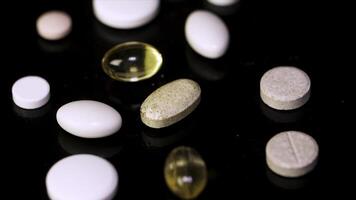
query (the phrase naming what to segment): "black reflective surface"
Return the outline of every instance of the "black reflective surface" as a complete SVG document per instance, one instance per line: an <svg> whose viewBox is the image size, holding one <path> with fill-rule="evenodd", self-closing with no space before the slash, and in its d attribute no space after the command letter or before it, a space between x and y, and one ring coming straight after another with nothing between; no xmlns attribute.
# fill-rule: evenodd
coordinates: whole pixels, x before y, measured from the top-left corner
<svg viewBox="0 0 356 200"><path fill-rule="evenodd" d="M104 157L114 164L119 173L118 199L177 199L166 187L163 175L163 167L166 156L176 146L187 145L196 149L206 161L209 177L207 188L198 199L247 199L259 197L280 198L305 197L330 193L345 194L349 173L347 161L341 160L342 155L349 150L343 149L352 132L346 130L348 100L345 96L347 90L344 86L348 81L340 60L333 56L320 54L319 36L323 31L317 28L325 21L316 22L324 15L315 13L311 5L299 1L287 3L272 1L241 0L241 4L225 9L214 7L200 0L163 0L161 13L152 23L139 29L124 31L110 29L96 21L91 9L91 1L58 0L54 1L38 0L25 3L20 9L15 1L5 6L14 17L4 23L3 34L1 93L1 110L4 114L2 135L1 139L5 182L12 199L46 199L45 176L50 167L61 158L78 153L90 153ZM174 126L160 130L151 129L143 125L139 117L139 107L144 98L158 87L177 78L191 78L198 82L202 89L202 101L198 108L187 118ZM265 144L275 134L285 130L295 130L304 131L315 138L320 148L320 160L315 170L310 174L299 179L285 179L274 174L267 169L264 152ZM123 128L115 135L105 139L89 140L77 138L63 131L56 122L55 115L58 108L67 102L82 99L96 100L109 104L119 111L123 118ZM123 83L112 80L101 70L101 58L108 49L119 43L133 40L151 43L162 53L164 60L162 68L153 78L137 83ZM265 71L277 65L295 65L307 72L312 80L312 95L310 101L301 109L290 112L279 112L264 106L259 97L259 80ZM196 8L208 9L220 15L227 24L231 33L231 45L226 55L221 59L212 61L201 57L192 51L185 40L183 27L187 15ZM26 75L38 75L47 79L51 86L51 102L44 107L33 111L23 110L13 105L11 97L11 86L19 78ZM57 42L44 41L37 36L35 28L36 18L47 9L63 9L73 17L73 31L68 38ZM274 53L281 56L258 56L260 50L266 50L262 54ZM305 56L284 56L282 55L305 54Z"/></svg>

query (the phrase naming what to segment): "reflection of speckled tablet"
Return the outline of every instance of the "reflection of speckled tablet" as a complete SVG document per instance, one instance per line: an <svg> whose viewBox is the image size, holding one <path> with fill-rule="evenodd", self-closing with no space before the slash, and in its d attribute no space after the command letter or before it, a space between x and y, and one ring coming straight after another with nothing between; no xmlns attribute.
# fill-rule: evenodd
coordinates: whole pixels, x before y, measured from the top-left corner
<svg viewBox="0 0 356 200"><path fill-rule="evenodd" d="M262 99L264 103L273 108L279 110L290 110L298 108L304 105L308 101L310 96L310 92L311 82L307 74L301 70L297 68L288 66L283 66L274 68L266 72L261 79L260 84L260 94Z"/></svg>
<svg viewBox="0 0 356 200"><path fill-rule="evenodd" d="M317 142L310 136L304 133L295 131L286 131L278 134L271 138L267 144L266 149L266 159L268 167L274 172L279 175L286 177L299 177L304 175L313 170L316 165L317 161L318 155L319 150Z"/></svg>

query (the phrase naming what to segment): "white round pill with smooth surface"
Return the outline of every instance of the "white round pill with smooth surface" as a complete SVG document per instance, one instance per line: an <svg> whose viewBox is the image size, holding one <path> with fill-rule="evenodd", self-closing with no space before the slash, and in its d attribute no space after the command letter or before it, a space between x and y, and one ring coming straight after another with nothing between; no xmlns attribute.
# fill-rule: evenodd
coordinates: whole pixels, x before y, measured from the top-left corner
<svg viewBox="0 0 356 200"><path fill-rule="evenodd" d="M71 32L72 26L72 21L70 16L66 13L62 11L48 11L40 16L37 21L36 25L38 34L43 38L49 40L57 40L61 39L65 37Z"/></svg>
<svg viewBox="0 0 356 200"><path fill-rule="evenodd" d="M191 13L188 17L186 21L185 28L185 34L187 41L194 51L205 57L212 59L216 59L221 57L224 55L228 48L230 38L229 31L226 25L223 20L216 15L208 11L199 10Z"/></svg>
<svg viewBox="0 0 356 200"><path fill-rule="evenodd" d="M104 24L110 27L120 29L130 29L139 27L144 25L148 23L155 18L158 13L160 5L160 0L93 0L93 6L94 14L99 21Z"/></svg>
<svg viewBox="0 0 356 200"><path fill-rule="evenodd" d="M317 163L319 148L317 142L310 136L304 133L296 131L286 131L276 135L270 139L266 146L266 159L268 167L274 172L279 175L286 177L299 177L304 175L313 170Z"/></svg>
<svg viewBox="0 0 356 200"><path fill-rule="evenodd" d="M118 184L118 174L113 165L106 160L97 156L86 154L79 154L64 158L53 165L48 172L46 178L46 183L47 193L50 199L57 200L108 200L113 199L116 193Z"/></svg>
<svg viewBox="0 0 356 200"><path fill-rule="evenodd" d="M50 97L50 87L48 82L44 79L38 76L27 76L22 78L21 78L14 83L12 87L12 97L15 104L19 107L26 109L35 109L41 107L47 103L49 101Z"/></svg>
<svg viewBox="0 0 356 200"><path fill-rule="evenodd" d="M309 100L310 96L311 82L308 75L303 71L295 67L287 66L283 66L279 67L276 67L266 72L261 79L260 84L260 95L263 102L269 106L275 109L280 110L289 110L296 109L302 106Z"/></svg>
<svg viewBox="0 0 356 200"><path fill-rule="evenodd" d="M233 5L233 4L238 2L240 0L207 0L208 2L214 5L219 6L228 6Z"/></svg>

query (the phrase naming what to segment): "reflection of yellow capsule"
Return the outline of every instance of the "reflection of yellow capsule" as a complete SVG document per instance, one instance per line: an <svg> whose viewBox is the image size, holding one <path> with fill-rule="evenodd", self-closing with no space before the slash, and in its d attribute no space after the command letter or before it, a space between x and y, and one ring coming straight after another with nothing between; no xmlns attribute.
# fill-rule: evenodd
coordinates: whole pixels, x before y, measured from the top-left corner
<svg viewBox="0 0 356 200"><path fill-rule="evenodd" d="M204 189L207 183L207 170L206 165L204 161L197 151L189 147L180 146L174 149L168 156L165 163L164 172L165 179L167 184L171 191L179 197L183 199L193 199L197 197Z"/></svg>
<svg viewBox="0 0 356 200"><path fill-rule="evenodd" d="M163 61L162 56L157 49L150 45L145 43L137 42L126 42L118 45L109 50L104 56L102 62L102 66L105 73L115 80L130 82L136 82L142 80L147 79L151 77L157 73L161 66Z"/></svg>

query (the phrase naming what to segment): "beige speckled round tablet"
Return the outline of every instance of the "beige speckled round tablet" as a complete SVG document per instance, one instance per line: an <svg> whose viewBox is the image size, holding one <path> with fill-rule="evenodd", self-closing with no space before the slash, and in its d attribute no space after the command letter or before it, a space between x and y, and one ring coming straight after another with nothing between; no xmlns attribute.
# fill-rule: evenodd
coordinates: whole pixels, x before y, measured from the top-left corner
<svg viewBox="0 0 356 200"><path fill-rule="evenodd" d="M198 105L200 103L201 91L199 84L192 80L186 79L179 79L164 85L156 90L148 96L141 106L141 119L143 123L152 128L161 128L169 126L181 120L191 113Z"/></svg>
<svg viewBox="0 0 356 200"><path fill-rule="evenodd" d="M298 108L304 105L308 101L310 96L310 92L311 82L307 74L303 71L295 67L285 66L276 67L266 72L261 79L260 84L260 94L263 102L269 106L275 109L280 110L290 110Z"/></svg>
<svg viewBox="0 0 356 200"><path fill-rule="evenodd" d="M310 136L304 133L296 131L287 131L278 134L271 138L267 144L266 149L266 159L268 167L274 172L279 175L286 177L299 177L304 175L313 170L317 163L318 154L319 150L317 142Z"/></svg>

